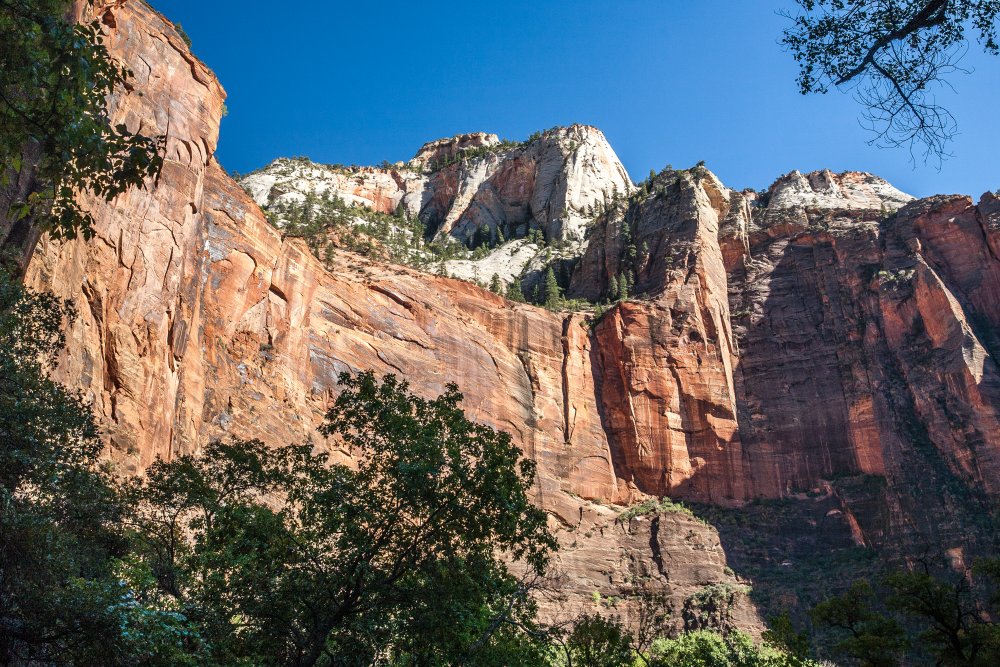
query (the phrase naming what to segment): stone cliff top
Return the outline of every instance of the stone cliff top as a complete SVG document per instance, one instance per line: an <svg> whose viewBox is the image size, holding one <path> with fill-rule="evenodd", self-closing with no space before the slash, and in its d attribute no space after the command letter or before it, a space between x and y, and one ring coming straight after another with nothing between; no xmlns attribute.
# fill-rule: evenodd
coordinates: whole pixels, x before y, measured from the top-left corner
<svg viewBox="0 0 1000 667"><path fill-rule="evenodd" d="M796 170L779 178L769 189L768 208L786 208L801 207L815 209L881 209L886 207L896 209L912 201L914 197L902 192L880 177L865 172L847 171L837 174L825 169L804 174Z"/></svg>
<svg viewBox="0 0 1000 667"><path fill-rule="evenodd" d="M273 176L295 172L296 179L304 179L298 185L310 188L310 181L315 181L320 192L326 189L324 182L331 172L359 176L383 173L418 172L433 165L455 161L464 153L476 154L484 149L524 148L540 140L566 145L574 149L582 145L592 145L613 156L613 151L601 129L589 125L573 124L537 132L523 142L510 142L500 139L497 134L484 132L463 133L425 143L409 162L383 163L381 167L328 165L314 162L306 158L277 158L269 164L245 177L245 184L255 187L254 177L273 183ZM778 178L767 190L766 206L771 209L805 208L815 210L841 209L848 210L897 210L916 198L898 189L884 179L871 173L855 171L834 172L824 169L806 173L794 170ZM621 173L615 176L629 188L635 186L615 157L605 165ZM719 186L715 189L729 191L713 173L705 171ZM255 199L262 203L264 198L254 191Z"/></svg>
<svg viewBox="0 0 1000 667"><path fill-rule="evenodd" d="M411 161L424 164L453 158L462 152L472 149L494 146L502 142L498 135L484 132L476 132L457 135L425 143L417 152Z"/></svg>

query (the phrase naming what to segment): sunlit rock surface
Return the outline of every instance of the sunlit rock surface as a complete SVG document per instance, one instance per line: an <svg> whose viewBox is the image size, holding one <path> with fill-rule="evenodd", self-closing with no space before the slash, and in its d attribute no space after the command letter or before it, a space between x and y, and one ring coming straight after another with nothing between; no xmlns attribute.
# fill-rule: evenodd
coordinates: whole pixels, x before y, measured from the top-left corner
<svg viewBox="0 0 1000 667"><path fill-rule="evenodd" d="M41 242L29 267L28 283L71 300L78 311L57 376L92 402L118 465L136 474L156 458L196 451L212 438L235 435L279 443L323 440L315 431L335 394L338 373L371 368L404 376L416 392L431 397L457 381L470 417L509 432L539 467L534 497L547 511L564 547L557 561L562 597L543 604L550 615L589 609L595 595L627 598L640 580L669 593L679 605L710 583L738 586L714 529L683 513L667 512L621 521L623 506L664 495L730 507L765 498L826 494L850 543L906 554L925 548L970 550L985 545L975 520L1000 494L1000 303L1000 205L997 198L937 197L916 201L870 174L791 173L765 193L733 192L704 168L664 173L637 191L599 130L581 126L552 130L524 145L504 146L495 135L473 134L427 144L409 164L348 170L284 160L237 185L213 158L225 93L212 73L193 57L169 22L141 2L100 6L111 50L136 71L135 88L111 99L114 118L134 130L167 136L164 172L150 190L130 192L111 204L87 200L98 222L94 241ZM484 225L513 240L536 228L550 240L580 243L568 295L600 302L628 274L630 299L603 313L555 311L510 302L475 285L333 250L324 267L300 240L283 239L257 205L303 194L319 184L360 205L388 212L403 206L437 233L465 238ZM865 475L884 480L876 496L837 492L828 480ZM735 618L745 627L758 627L751 607L742 597ZM515 256L524 241L497 249Z"/></svg>

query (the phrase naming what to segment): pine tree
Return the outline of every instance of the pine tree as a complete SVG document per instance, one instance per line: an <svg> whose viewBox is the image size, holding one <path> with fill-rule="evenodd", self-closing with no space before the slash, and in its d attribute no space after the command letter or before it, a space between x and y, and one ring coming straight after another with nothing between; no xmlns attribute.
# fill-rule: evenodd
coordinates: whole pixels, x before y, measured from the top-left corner
<svg viewBox="0 0 1000 667"><path fill-rule="evenodd" d="M561 303L561 290L558 284L553 268L550 266L546 272L544 289L545 299L544 305L548 308L553 308L558 307Z"/></svg>
<svg viewBox="0 0 1000 667"><path fill-rule="evenodd" d="M494 273L492 276L489 286L489 290L497 294L503 294L503 285L498 274Z"/></svg>
<svg viewBox="0 0 1000 667"><path fill-rule="evenodd" d="M514 281L507 286L505 295L507 299L517 302L524 302L524 297L520 285L520 281L515 279Z"/></svg>

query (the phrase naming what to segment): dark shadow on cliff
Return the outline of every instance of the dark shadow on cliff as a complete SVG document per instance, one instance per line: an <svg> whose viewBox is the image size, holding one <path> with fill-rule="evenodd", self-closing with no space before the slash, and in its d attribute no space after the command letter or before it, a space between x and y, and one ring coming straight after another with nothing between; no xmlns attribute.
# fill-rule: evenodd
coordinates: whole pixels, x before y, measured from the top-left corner
<svg viewBox="0 0 1000 667"><path fill-rule="evenodd" d="M968 564L978 556L998 552L997 505L974 484L956 474L937 445L920 415L897 350L887 344L872 278L883 268L885 250L853 230L835 239L822 231L775 250L770 273L730 275L730 282L744 281L743 292L730 291L734 326L740 336L741 358L734 370L744 472L756 494L781 495L784 499L754 500L739 509L697 504L692 507L698 516L716 527L731 569L752 584L751 598L765 619L787 610L799 624L808 625L807 610L825 598L843 592L856 578L876 579L885 568L901 566L916 556L959 554ZM860 427L850 408L867 401L873 406L872 438L885 465L885 475L863 475L859 451L850 434ZM692 477L679 490L676 497L698 498L699 481ZM759 248L754 255L765 259L772 248Z"/></svg>
<svg viewBox="0 0 1000 667"><path fill-rule="evenodd" d="M605 321L601 320L593 326L590 336L590 345L589 358L594 385L595 400L602 429L607 439L611 461L615 477L620 482L632 482L634 477L629 468L622 449L608 416L603 387L607 378L594 333ZM610 310L605 313L605 318L614 311Z"/></svg>

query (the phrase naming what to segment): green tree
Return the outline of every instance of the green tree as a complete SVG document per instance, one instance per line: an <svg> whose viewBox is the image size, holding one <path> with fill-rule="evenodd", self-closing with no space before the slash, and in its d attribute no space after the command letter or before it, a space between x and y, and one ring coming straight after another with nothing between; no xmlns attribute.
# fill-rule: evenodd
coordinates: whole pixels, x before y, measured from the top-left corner
<svg viewBox="0 0 1000 667"><path fill-rule="evenodd" d="M983 667L1000 663L1000 627L996 622L997 585L1000 581L1000 561L990 560L978 564L974 570L956 573L941 567L933 568L922 561L915 570L890 572L885 576L878 597L874 588L866 581L856 581L845 594L825 601L812 610L815 623L839 630L843 637L836 649L862 666L887 667L902 663L907 647L931 657L940 665L960 667Z"/></svg>
<svg viewBox="0 0 1000 667"><path fill-rule="evenodd" d="M606 618L599 615L586 614L576 620L563 646L567 667L630 667L633 663L632 638L620 620Z"/></svg>
<svg viewBox="0 0 1000 667"><path fill-rule="evenodd" d="M982 667L1000 664L1000 628L994 620L999 610L990 607L989 601L972 587L972 572L957 574L946 572L937 575L921 563L917 570L892 572L886 578L885 583L890 592L886 605L918 623L922 629L916 641L934 657L941 666Z"/></svg>
<svg viewBox="0 0 1000 667"><path fill-rule="evenodd" d="M143 564L155 578L159 594L200 625L214 659L222 663L313 664L366 664L378 657L406 664L444 664L478 659L503 664L497 652L528 649L513 639L533 618L534 609L527 593L531 579L540 575L556 542L547 532L545 515L526 496L535 476L534 463L521 458L509 435L469 421L460 408L461 395L453 384L437 399L425 400L409 393L407 384L390 375L380 381L370 372L340 378L343 389L321 430L354 455L356 467L333 462L307 445L271 449L256 441L211 444L202 454L153 463L145 479L133 481L129 493L137 539L142 542ZM524 568L526 579L514 577L507 562Z"/></svg>
<svg viewBox="0 0 1000 667"><path fill-rule="evenodd" d="M524 296L520 284L520 280L516 279L513 282L507 285L505 296L509 300L517 302L524 302Z"/></svg>
<svg viewBox="0 0 1000 667"><path fill-rule="evenodd" d="M89 238L92 234L93 217L79 206L75 194L83 190L109 201L130 188L142 185L161 170L160 140L129 132L124 125L112 126L107 108L108 96L127 84L132 72L110 56L102 41L101 21L79 26L69 20L70 0L0 0L0 120L0 185L7 187L2 229L6 242L14 225L32 219L58 237L72 238L79 232Z"/></svg>
<svg viewBox="0 0 1000 667"><path fill-rule="evenodd" d="M120 530L121 508L108 472L97 465L102 447L91 413L79 398L48 378L48 372L64 343L61 322L73 311L50 295L31 293L0 268L0 518L0 664L183 664L178 653L189 631L183 618L160 614L142 606L122 583L121 567L127 544Z"/></svg>
<svg viewBox="0 0 1000 667"><path fill-rule="evenodd" d="M809 637L806 633L796 629L789 614L785 611L779 615L770 619L767 630L762 633L762 639L769 644L783 651L788 657L790 661L798 661L804 665L810 653Z"/></svg>
<svg viewBox="0 0 1000 667"><path fill-rule="evenodd" d="M615 301L619 299L620 293L620 287L617 275L612 275L610 279L609 286L609 297L611 301Z"/></svg>
<svg viewBox="0 0 1000 667"><path fill-rule="evenodd" d="M676 639L661 639L654 643L649 664L653 667L819 667L817 662L792 656L767 643L756 644L750 636L737 630L726 635L707 630L700 630L681 635Z"/></svg>
<svg viewBox="0 0 1000 667"><path fill-rule="evenodd" d="M548 308L558 308L562 303L562 291L558 283L552 266L549 266L545 274L544 291L544 305Z"/></svg>
<svg viewBox="0 0 1000 667"><path fill-rule="evenodd" d="M905 634L901 625L894 619L874 609L875 598L873 588L867 581L860 580L854 582L846 592L821 602L810 611L812 619L818 626L832 628L842 636L834 648L840 656L854 660L862 667L893 667L899 663L907 647Z"/></svg>
<svg viewBox="0 0 1000 667"><path fill-rule="evenodd" d="M617 282L618 284L618 300L624 301L628 300L631 283L628 272L624 272L619 274Z"/></svg>
<svg viewBox="0 0 1000 667"><path fill-rule="evenodd" d="M497 294L502 294L504 291L503 284L500 278L498 273L494 273L491 278L489 286L489 290Z"/></svg>
<svg viewBox="0 0 1000 667"><path fill-rule="evenodd" d="M750 636L737 630L726 635L707 630L700 630L684 634L675 639L661 639L654 643L648 663L652 667L819 667L814 661L793 656L767 643L756 644Z"/></svg>
<svg viewBox="0 0 1000 667"><path fill-rule="evenodd" d="M953 115L936 101L935 89L947 85L947 76L954 74L973 34L986 53L997 55L1000 51L996 33L1000 2L991 0L795 0L801 9L797 15L786 14L794 22L784 33L783 42L800 66L798 82L801 93L826 93L830 87L855 86L856 96L863 109L862 120L874 134L873 143L888 146L906 146L912 152L923 149L925 160L932 156L942 159L957 128Z"/></svg>

